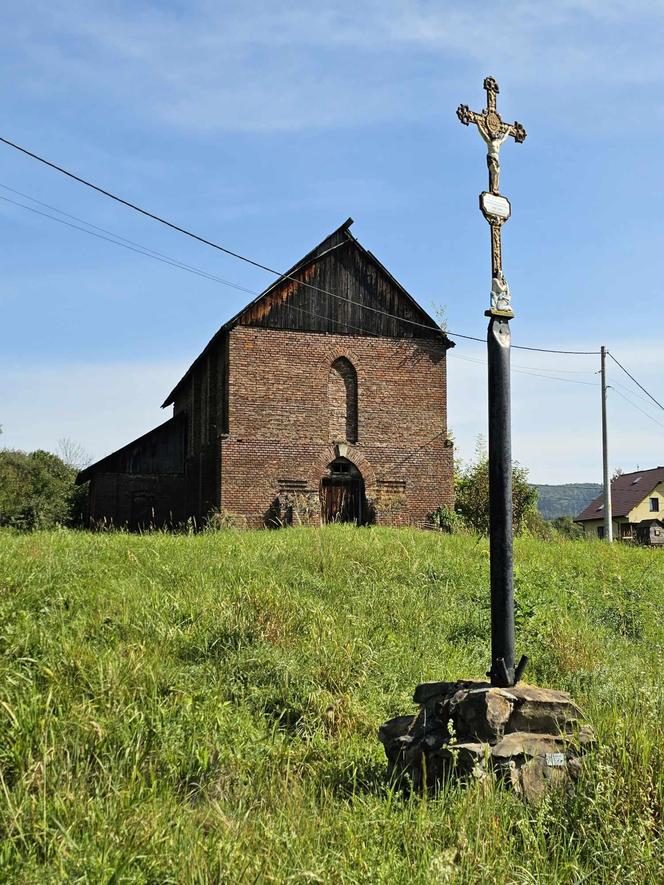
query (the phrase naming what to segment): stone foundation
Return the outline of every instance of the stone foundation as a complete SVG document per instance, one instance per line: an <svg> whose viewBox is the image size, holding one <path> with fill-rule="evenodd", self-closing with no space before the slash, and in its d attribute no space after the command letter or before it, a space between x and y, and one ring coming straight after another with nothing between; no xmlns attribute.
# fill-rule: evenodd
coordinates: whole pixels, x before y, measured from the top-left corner
<svg viewBox="0 0 664 885"><path fill-rule="evenodd" d="M379 735L388 759L388 778L421 791L435 792L447 778L483 778L493 774L527 800L536 802L550 788L569 788L578 777L581 755L596 742L591 726L581 724L582 713L567 693L521 683L509 688L492 687L489 683L477 681L422 683L415 691L414 700L420 707L418 714L393 718L380 727Z"/></svg>

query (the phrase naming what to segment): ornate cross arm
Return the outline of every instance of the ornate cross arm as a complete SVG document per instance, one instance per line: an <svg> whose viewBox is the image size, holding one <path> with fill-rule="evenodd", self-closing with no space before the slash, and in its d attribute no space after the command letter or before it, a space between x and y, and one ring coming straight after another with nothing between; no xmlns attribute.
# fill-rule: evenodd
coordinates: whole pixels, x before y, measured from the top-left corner
<svg viewBox="0 0 664 885"><path fill-rule="evenodd" d="M527 137L526 131L522 124L517 121L511 124L507 124L502 121L496 111L492 113L500 120L499 124L493 117L487 120L488 114L487 109L480 113L472 111L468 105L460 104L456 112L461 123L467 126L475 122L485 142L511 135L517 143L522 143Z"/></svg>
<svg viewBox="0 0 664 885"><path fill-rule="evenodd" d="M471 111L468 105L460 104L456 112L461 123L467 126L471 123L476 123L479 127L481 120L481 114Z"/></svg>
<svg viewBox="0 0 664 885"><path fill-rule="evenodd" d="M523 143L527 136L526 130L521 123L516 121L512 124L507 126L508 132L506 133L514 138L515 142L519 143Z"/></svg>
<svg viewBox="0 0 664 885"><path fill-rule="evenodd" d="M487 163L489 171L489 191L494 194L499 194L499 174L500 170L499 157L500 146L510 135L518 143L522 143L526 137L526 131L522 124L516 121L510 124L504 122L497 111L496 102L496 96L500 90L494 78L488 76L484 81L484 88L487 94L487 100L486 107L480 112L474 112L466 104L461 104L457 110L457 115L461 123L467 126L472 123L476 125L481 136L487 145Z"/></svg>

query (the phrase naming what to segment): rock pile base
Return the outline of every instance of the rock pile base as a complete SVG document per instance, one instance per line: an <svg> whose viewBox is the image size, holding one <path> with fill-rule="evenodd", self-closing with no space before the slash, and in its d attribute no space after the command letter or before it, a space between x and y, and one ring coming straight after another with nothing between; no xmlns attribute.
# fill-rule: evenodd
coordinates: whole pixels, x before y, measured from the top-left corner
<svg viewBox="0 0 664 885"><path fill-rule="evenodd" d="M581 755L594 745L595 739L591 726L581 724L582 713L567 693L520 683L510 688L493 687L489 683L476 681L423 683L415 690L414 701L421 707L415 716L399 716L383 724L378 731L388 759L388 777L422 791L436 792L447 778L484 778L493 774L527 800L536 801L552 788L569 788L578 777Z"/></svg>

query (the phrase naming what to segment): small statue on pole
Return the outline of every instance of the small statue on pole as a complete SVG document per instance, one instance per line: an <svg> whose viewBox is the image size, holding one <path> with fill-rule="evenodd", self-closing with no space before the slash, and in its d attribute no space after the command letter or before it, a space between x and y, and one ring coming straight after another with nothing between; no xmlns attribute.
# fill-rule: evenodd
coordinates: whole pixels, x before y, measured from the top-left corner
<svg viewBox="0 0 664 885"><path fill-rule="evenodd" d="M492 654L491 667L487 674L495 686L508 687L517 683L527 662L525 655L515 667L514 648L513 550L512 525L512 491L510 361L511 335L508 321L514 317L511 302L511 293L502 268L501 230L511 213L510 201L499 193L500 171L500 147L510 135L519 144L526 139L526 131L520 123L505 124L497 111L496 100L500 88L493 77L486 77L483 84L487 94L487 106L478 114L462 103L457 110L457 116L464 125L474 123L487 146L487 164L489 175L489 190L480 194L480 208L490 226L492 275L490 309L484 313L490 318L488 330L489 447L490 539Z"/></svg>

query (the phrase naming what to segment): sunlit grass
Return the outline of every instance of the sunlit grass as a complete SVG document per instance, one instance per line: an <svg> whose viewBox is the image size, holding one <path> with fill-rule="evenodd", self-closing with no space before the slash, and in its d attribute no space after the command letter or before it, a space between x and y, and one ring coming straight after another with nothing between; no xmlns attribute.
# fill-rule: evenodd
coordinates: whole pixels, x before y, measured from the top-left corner
<svg viewBox="0 0 664 885"><path fill-rule="evenodd" d="M662 825L664 714L662 679L664 639L664 552L580 542L517 542L518 652L531 656L527 680L570 690L595 726L601 745L573 797L555 797L534 809L487 785L448 788L440 799L426 801L393 794L383 783L385 759L375 731L385 718L413 710L411 694L418 681L481 676L488 665L488 550L486 541L410 531L334 527L273 532L224 532L191 536L72 533L0 534L0 880L19 882L450 882L461 883L656 882L664 880Z"/></svg>

